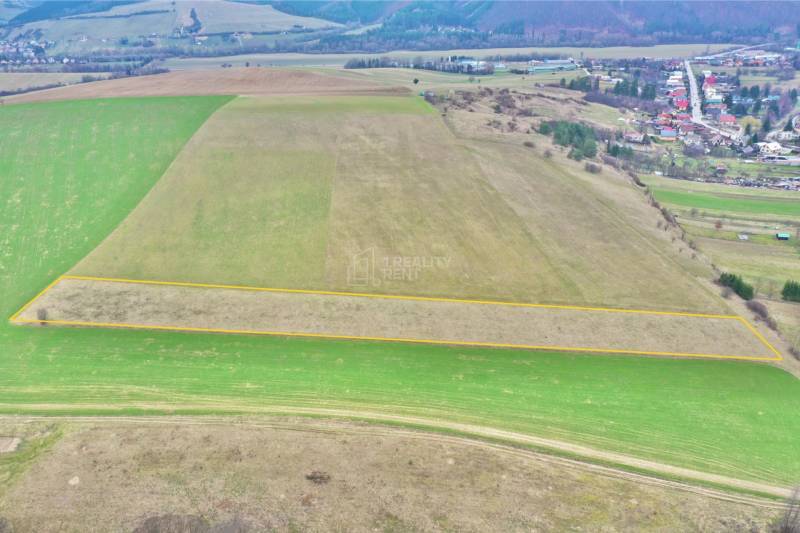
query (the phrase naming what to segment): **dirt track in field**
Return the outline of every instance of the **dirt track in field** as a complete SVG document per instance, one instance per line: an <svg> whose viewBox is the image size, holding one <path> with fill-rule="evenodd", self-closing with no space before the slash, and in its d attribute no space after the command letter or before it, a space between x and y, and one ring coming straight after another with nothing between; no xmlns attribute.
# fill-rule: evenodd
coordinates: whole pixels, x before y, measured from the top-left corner
<svg viewBox="0 0 800 533"><path fill-rule="evenodd" d="M446 344L475 344L640 353L650 352L654 355L707 355L769 358L774 356L742 323L735 319L574 309L494 305L454 301L388 298L198 287L63 278L18 316L22 321L35 322L43 317L53 323L195 329L200 328L219 332L284 334L394 340L423 340Z"/></svg>
<svg viewBox="0 0 800 533"><path fill-rule="evenodd" d="M251 67L212 70L178 71L162 74L93 82L27 93L4 98L6 103L23 103L44 101L120 97L210 95L407 95L408 88L392 87L370 82L320 74L306 71Z"/></svg>
<svg viewBox="0 0 800 533"><path fill-rule="evenodd" d="M0 502L0 514L17 530L59 531L92 524L96 531L131 530L148 519L166 514L200 516L212 523L227 523L236 517L249 527L245 531L271 529L332 530L570 530L589 522L602 530L673 531L765 530L781 511L777 502L681 484L468 438L354 422L290 417L211 418L207 417L129 418L0 418L0 429L33 437L55 430L58 423L65 435L14 484ZM315 470L321 483L307 478Z"/></svg>

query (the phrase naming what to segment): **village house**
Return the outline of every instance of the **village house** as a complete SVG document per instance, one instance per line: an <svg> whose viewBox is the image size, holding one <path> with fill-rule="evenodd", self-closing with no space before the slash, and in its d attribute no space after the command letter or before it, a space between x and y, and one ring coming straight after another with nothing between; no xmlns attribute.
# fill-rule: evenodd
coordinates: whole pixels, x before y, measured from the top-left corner
<svg viewBox="0 0 800 533"><path fill-rule="evenodd" d="M677 140L677 132L674 128L670 127L662 127L659 134L659 140L671 142Z"/></svg>

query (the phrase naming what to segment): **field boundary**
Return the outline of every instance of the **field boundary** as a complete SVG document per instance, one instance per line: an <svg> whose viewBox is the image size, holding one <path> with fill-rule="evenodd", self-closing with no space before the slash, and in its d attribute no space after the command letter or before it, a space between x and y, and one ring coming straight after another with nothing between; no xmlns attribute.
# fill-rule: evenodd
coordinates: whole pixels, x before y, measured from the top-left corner
<svg viewBox="0 0 800 533"><path fill-rule="evenodd" d="M467 346L613 354L728 359L754 361L783 361L782 354L743 316L634 309L624 309L570 305L542 304L486 300L396 295L335 291L258 287L235 285L100 277L72 275L62 275L54 280L9 318L12 323L35 323L62 325L199 332L339 339ZM548 309L561 309L594 312L620 313L734 320L744 325L774 357L705 353L654 351L541 345L407 338L344 335L304 332L285 332L215 328L81 321L21 318L22 314L41 297L62 280L77 280L185 287L208 288L280 293L373 298L378 299L458 303Z"/></svg>

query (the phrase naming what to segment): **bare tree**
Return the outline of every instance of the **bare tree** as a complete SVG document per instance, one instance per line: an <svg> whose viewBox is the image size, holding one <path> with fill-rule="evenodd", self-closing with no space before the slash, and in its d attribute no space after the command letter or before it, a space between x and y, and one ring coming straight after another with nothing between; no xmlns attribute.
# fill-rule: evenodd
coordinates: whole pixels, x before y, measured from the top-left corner
<svg viewBox="0 0 800 533"><path fill-rule="evenodd" d="M776 531L778 533L800 533L800 486L796 486L793 490L787 502L787 508L785 513L778 525Z"/></svg>

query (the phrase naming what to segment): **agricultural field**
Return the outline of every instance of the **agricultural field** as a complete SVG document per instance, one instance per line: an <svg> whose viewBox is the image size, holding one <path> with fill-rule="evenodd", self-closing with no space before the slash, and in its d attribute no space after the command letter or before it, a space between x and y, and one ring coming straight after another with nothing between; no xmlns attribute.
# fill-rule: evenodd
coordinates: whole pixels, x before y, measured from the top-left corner
<svg viewBox="0 0 800 533"><path fill-rule="evenodd" d="M3 100L8 103L19 103L61 100L148 96L179 96L199 94L232 95L246 94L251 95L327 95L346 94L407 95L407 88L375 84L367 80L355 80L332 74L324 74L303 70L284 71L262 68L230 68L210 72L186 71L108 80L57 88L10 96Z"/></svg>
<svg viewBox="0 0 800 533"><path fill-rule="evenodd" d="M620 222L621 208L606 206L572 174L521 146L487 147L462 143L420 97L305 97L239 98L220 110L198 132L152 191L110 237L69 272L76 275L307 289L351 291L360 288L350 274L361 253L373 254L376 274L365 283L368 291L407 295L495 299L514 301L722 312L724 305L636 230L632 221ZM426 257L434 263L413 277L382 270L397 261ZM542 169L534 176L535 196L520 178L525 167ZM560 211L583 213L582 218L564 226L555 215ZM649 282L656 274L668 291Z"/></svg>
<svg viewBox="0 0 800 533"><path fill-rule="evenodd" d="M3 105L0 114L0 182L2 245L0 260L0 309L8 318L63 273L353 291L353 260L369 249L379 262L438 257L418 276L383 276L367 290L392 294L440 295L732 313L727 303L700 279L705 270L684 252L680 257L641 190L611 169L592 175L557 151L545 157L546 137L519 131L504 138L485 124L484 109L441 112L418 97L386 90L388 86L352 82L350 95L335 77L337 91L289 96L290 80L278 91L246 96L169 96L51 101ZM183 442L229 444L233 434L171 427L172 443L163 445L163 431L121 427L126 419L183 415L192 420L268 415L349 418L357 426L376 421L412 434L471 436L649 474L779 498L800 476L800 380L784 367L749 362L570 353L563 350L533 350L103 328L25 327L0 323L0 414L63 416L0 461L0 474L14 483L0 492L0 515L23 521L20 503L38 494L69 524L76 516L42 489L39 475L52 475L101 521L109 518L98 485L118 477L130 460L148 470L127 476L145 494L164 494L176 473L166 466ZM331 488L354 463L336 463L328 458L360 455L356 436L320 451L323 466L292 462L292 475L323 467L333 474ZM256 436L236 433L244 468L266 439L277 447L283 435ZM263 487L263 478L223 479L223 493L241 496L250 507L253 487ZM73 425L69 416L118 416L119 433ZM195 484L175 505L209 500L204 488L219 482L210 463L210 485ZM314 491L306 500L326 502L312 516L334 518L335 497ZM135 456L112 459L102 451L152 441L152 449L123 448ZM379 527L395 524L381 509L362 510ZM309 490L287 481L294 508ZM476 459L468 472L487 472L485 459ZM555 509L544 524L566 524ZM147 498L147 511L157 515L160 501ZM417 464L427 468L434 459L404 458ZM424 526L429 516L403 515ZM514 502L517 484L504 493ZM539 525L526 515L517 523Z"/></svg>
<svg viewBox="0 0 800 533"><path fill-rule="evenodd" d="M52 85L57 84L62 84L67 85L81 82L85 74L75 73L11 73L5 72L0 74L0 92L8 91L8 92ZM92 77L106 77L103 72Z"/></svg>
<svg viewBox="0 0 800 533"><path fill-rule="evenodd" d="M394 51L381 54L358 53L346 54L313 54L291 53L247 54L228 56L221 58L169 58L163 62L164 67L172 69L206 69L219 67L224 63L241 67L248 63L253 65L290 67L307 66L342 66L350 59L386 56L409 59L417 57L428 57L437 58L448 55L471 56L478 58L500 55L539 54L550 56L561 56L603 58L630 58L647 57L658 58L701 55L717 52L737 47L737 44L679 44L675 45L658 45L650 47L625 47L587 48L565 47L519 48L462 49L429 51Z"/></svg>
<svg viewBox="0 0 800 533"><path fill-rule="evenodd" d="M766 295L774 297L786 279L800 279L800 245L797 240L797 231L800 226L800 194L790 191L762 190L680 180L652 176L645 178L656 199L666 205L678 215L678 219L687 233L696 239L701 248L719 266L739 273L750 279ZM778 241L774 235L779 232L789 232L793 237L788 241ZM746 233L748 238L745 242L738 237Z"/></svg>
<svg viewBox="0 0 800 533"><path fill-rule="evenodd" d="M670 179L656 176L644 177L656 198L676 214L682 227L701 250L721 269L740 274L763 296L775 300L780 300L780 292L786 280L800 280L800 244L797 239L800 226L800 194L790 191L766 190ZM800 324L800 305L772 301L771 305L783 309L776 316L794 346L798 345L795 330ZM788 232L791 236L789 241L780 241L775 238L777 232ZM747 235L747 240L742 240L739 235Z"/></svg>
<svg viewBox="0 0 800 533"><path fill-rule="evenodd" d="M368 80L372 82L393 86L401 86L416 91L432 91L445 93L451 90L475 90L482 87L518 89L529 88L535 83L548 84L558 84L560 79L564 77L567 81L586 75L582 70L554 73L516 75L509 72L497 72L491 75L474 75L428 71L419 69L401 68L355 69L343 69L331 67L307 67L303 69L355 80Z"/></svg>

